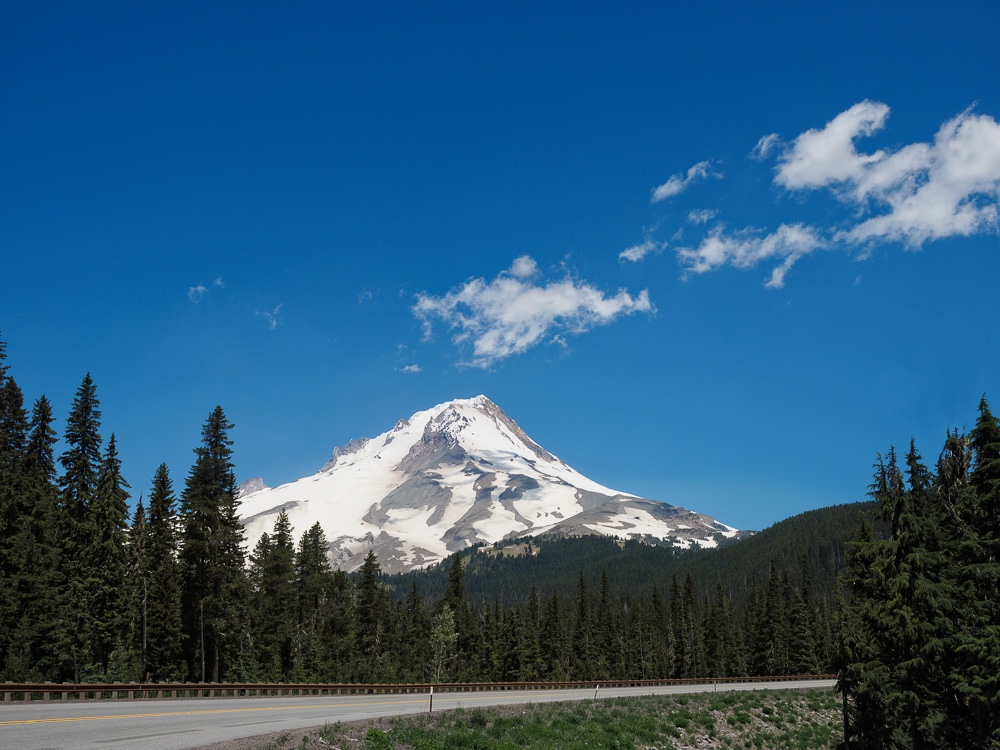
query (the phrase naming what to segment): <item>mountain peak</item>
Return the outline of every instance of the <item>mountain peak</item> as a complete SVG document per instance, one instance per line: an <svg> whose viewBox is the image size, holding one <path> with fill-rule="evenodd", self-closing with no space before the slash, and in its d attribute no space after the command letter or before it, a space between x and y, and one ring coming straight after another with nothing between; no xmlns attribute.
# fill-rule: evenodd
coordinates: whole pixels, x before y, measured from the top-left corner
<svg viewBox="0 0 1000 750"><path fill-rule="evenodd" d="M392 429L374 438L359 437L336 449L318 474L272 489L265 489L245 498L242 510L250 547L263 532L270 532L278 513L284 509L299 534L318 521L327 533L333 564L354 570L372 548L378 556L383 570L394 573L438 561L453 552L479 542L491 543L507 537L546 533L578 535L592 533L671 540L680 546L715 545L718 535L731 536L736 530L696 513L608 488L583 476L533 441L505 411L484 395L448 401L398 421Z"/></svg>

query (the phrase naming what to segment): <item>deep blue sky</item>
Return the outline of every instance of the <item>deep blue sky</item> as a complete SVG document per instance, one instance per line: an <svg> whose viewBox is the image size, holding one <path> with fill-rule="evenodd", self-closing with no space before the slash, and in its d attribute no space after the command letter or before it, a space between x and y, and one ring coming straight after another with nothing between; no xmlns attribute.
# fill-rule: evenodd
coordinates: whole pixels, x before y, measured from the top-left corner
<svg viewBox="0 0 1000 750"><path fill-rule="evenodd" d="M54 403L60 434L75 391L88 370L98 386L105 438L114 431L135 500L164 461L181 489L208 413L220 403L233 423L238 478L260 475L273 486L317 471L335 446L389 429L401 417L453 398L487 394L541 444L599 483L704 512L740 528L761 528L806 509L863 498L876 452L915 440L933 463L949 426L971 427L982 392L1000 402L997 203L1000 193L999 5L971 1L931 11L908 3L838 3L820 9L793 3L506 4L492 9L473 4L172 4L158 11L132 4L5 4L0 10L0 327L12 373L30 403L44 392Z"/></svg>

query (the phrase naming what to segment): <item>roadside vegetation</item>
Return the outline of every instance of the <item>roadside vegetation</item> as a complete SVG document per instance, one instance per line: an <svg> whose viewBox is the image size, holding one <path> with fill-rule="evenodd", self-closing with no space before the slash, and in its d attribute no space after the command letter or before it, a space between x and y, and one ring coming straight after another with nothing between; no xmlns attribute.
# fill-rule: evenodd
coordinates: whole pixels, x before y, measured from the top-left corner
<svg viewBox="0 0 1000 750"><path fill-rule="evenodd" d="M359 748L363 750L440 750L463 748L485 750L614 748L624 750L793 748L830 749L839 747L842 736L841 704L835 692L826 690L790 691L736 691L670 696L647 696L499 707L468 707L414 716L336 724L212 746L211 750L308 750Z"/></svg>

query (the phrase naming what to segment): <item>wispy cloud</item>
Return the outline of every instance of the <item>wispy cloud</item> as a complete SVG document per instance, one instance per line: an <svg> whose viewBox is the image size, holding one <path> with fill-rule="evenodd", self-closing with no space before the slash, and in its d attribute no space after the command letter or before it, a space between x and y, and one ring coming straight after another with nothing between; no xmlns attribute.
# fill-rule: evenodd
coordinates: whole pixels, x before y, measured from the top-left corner
<svg viewBox="0 0 1000 750"><path fill-rule="evenodd" d="M198 285L189 287L187 295L190 301L197 303L201 301L211 290L200 282ZM217 277L212 284L212 288L224 288L225 285L221 277Z"/></svg>
<svg viewBox="0 0 1000 750"><path fill-rule="evenodd" d="M766 260L779 260L779 265L773 270L767 286L773 288L783 287L786 273L798 259L828 245L814 228L800 224L780 226L775 232L768 233L749 228L728 234L719 226L705 237L697 248L679 248L676 253L686 273L703 273L725 265L732 265L739 268L748 268Z"/></svg>
<svg viewBox="0 0 1000 750"><path fill-rule="evenodd" d="M717 217L720 212L716 209L699 209L697 210L693 210L688 213L688 222L695 224L705 224Z"/></svg>
<svg viewBox="0 0 1000 750"><path fill-rule="evenodd" d="M841 222L818 227L788 221L772 231L751 228L729 231L721 226L712 227L697 247L677 248L677 255L686 273L703 273L725 265L747 268L771 261L778 262L766 284L781 288L788 270L798 259L816 250L837 248L864 255L873 245L898 242L909 248L919 248L931 240L997 231L1000 224L1000 125L991 117L967 110L942 124L932 142L916 142L891 150L860 151L856 142L885 128L891 110L886 104L865 100L847 109L820 128L808 129L785 145L775 133L761 139L750 155L757 160L778 153L773 185L793 194L824 192L849 209Z"/></svg>
<svg viewBox="0 0 1000 750"><path fill-rule="evenodd" d="M531 280L539 275L537 264L528 256L520 256L509 269L488 282L482 278L475 278L443 296L420 294L412 309L416 317L423 321L426 338L431 337L434 321L441 321L455 332L451 340L458 346L472 346L472 357L462 365L487 368L506 358L523 352L545 341L559 340L566 333L580 334L596 326L610 323L622 315L654 311L646 289L634 296L623 289L610 296L590 284L570 277L546 283L536 283Z"/></svg>
<svg viewBox="0 0 1000 750"><path fill-rule="evenodd" d="M357 298L359 304L363 304L369 302L373 302L380 293L382 289L366 287L358 293Z"/></svg>
<svg viewBox="0 0 1000 750"><path fill-rule="evenodd" d="M664 183L653 189L651 202L656 203L679 194L685 190L693 183L710 177L715 178L721 178L723 174L713 171L713 161L707 160L698 163L689 168L686 172L678 173L672 176Z"/></svg>
<svg viewBox="0 0 1000 750"><path fill-rule="evenodd" d="M282 321L279 315L281 309L284 303L278 305L270 312L257 310L255 312L255 316L264 318L269 331L274 330Z"/></svg>
<svg viewBox="0 0 1000 750"><path fill-rule="evenodd" d="M401 368L397 368L399 372L405 373L409 373L413 374L422 372L422 368L417 364L411 364Z"/></svg>
<svg viewBox="0 0 1000 750"><path fill-rule="evenodd" d="M636 262L641 260L650 254L661 252L668 244L664 242L657 242L651 239L648 239L640 244L628 248L619 254L619 260Z"/></svg>
<svg viewBox="0 0 1000 750"><path fill-rule="evenodd" d="M756 145L749 154L749 158L759 161L766 159L781 145L781 140L777 133L771 133L760 138Z"/></svg>

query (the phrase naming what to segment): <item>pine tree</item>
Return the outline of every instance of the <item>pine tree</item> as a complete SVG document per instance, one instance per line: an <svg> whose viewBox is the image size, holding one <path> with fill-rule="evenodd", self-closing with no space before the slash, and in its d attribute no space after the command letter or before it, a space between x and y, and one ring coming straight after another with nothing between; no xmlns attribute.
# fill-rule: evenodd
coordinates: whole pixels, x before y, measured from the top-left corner
<svg viewBox="0 0 1000 750"><path fill-rule="evenodd" d="M19 574L15 559L17 555L13 546L15 537L24 517L28 512L25 502L24 456L27 427L26 413L23 407L23 395L13 378L5 375L5 366L0 373L5 376L0 381L0 580L5 582L13 581ZM7 655L11 646L11 636L18 620L21 601L16 589L4 584L0 589L0 658Z"/></svg>
<svg viewBox="0 0 1000 750"><path fill-rule="evenodd" d="M600 583L600 592L595 613L594 632L594 638L595 674L597 678L610 678L617 675L621 670L623 656L621 652L615 617L613 597L610 581L607 570L603 568Z"/></svg>
<svg viewBox="0 0 1000 750"><path fill-rule="evenodd" d="M146 560L143 566L147 576L146 591L143 598L142 613L145 625L144 654L145 669L152 679L160 681L180 680L183 674L182 666L181 584L177 558L178 546L176 500L166 464L160 464L152 481L146 525Z"/></svg>
<svg viewBox="0 0 1000 750"><path fill-rule="evenodd" d="M423 603L416 580L414 580L405 601L406 623L404 627L404 638L403 643L404 653L408 654L411 667L409 679L414 682L426 682L433 670L430 640L432 625L432 620Z"/></svg>
<svg viewBox="0 0 1000 750"><path fill-rule="evenodd" d="M1000 744L1000 422L991 412L984 395L979 403L979 416L975 427L968 435L973 458L969 484L960 501L959 514L971 530L959 551L959 556L964 562L959 583L965 598L963 610L966 620L962 650L966 658L966 680L961 687L973 713L973 740L977 746L987 746L991 739Z"/></svg>
<svg viewBox="0 0 1000 750"><path fill-rule="evenodd" d="M452 608L456 629L459 635L456 677L473 668L476 660L476 650L478 635L474 613L469 603L466 589L464 569L460 553L456 552L451 556L448 577L448 583L443 600L437 604L437 612L445 602Z"/></svg>
<svg viewBox="0 0 1000 750"><path fill-rule="evenodd" d="M64 471L60 479L61 503L64 527L63 536L65 546L64 559L70 567L70 574L78 577L82 566L86 564L83 556L89 540L90 532L88 521L90 505L97 487L98 472L101 461L100 451L101 443L99 432L101 414L96 393L96 386L88 373L78 389L72 405L64 438L68 448L59 459Z"/></svg>
<svg viewBox="0 0 1000 750"><path fill-rule="evenodd" d="M543 668L543 663L541 651L541 644L539 638L540 619L539 599L536 587L532 585L529 594L525 615L525 680L533 681L541 679Z"/></svg>
<svg viewBox="0 0 1000 750"><path fill-rule="evenodd" d="M294 549L290 523L286 512L282 509L276 519L272 536L263 535L251 557L254 594L252 618L255 622L254 637L259 653L258 661L265 669L264 677L271 681L283 681L289 674L292 667L297 615L295 581Z"/></svg>
<svg viewBox="0 0 1000 750"><path fill-rule="evenodd" d="M124 582L127 576L128 564L127 538L129 485L121 475L114 434L112 434L98 473L96 490L91 501L89 525L92 535L85 549L86 568L84 573L88 594L88 634L91 656L102 675L106 675L111 654L124 630Z"/></svg>
<svg viewBox="0 0 1000 750"><path fill-rule="evenodd" d="M32 415L20 490L22 508L17 525L11 530L8 585L3 588L13 608L9 615L10 629L4 630L10 640L2 653L5 657L4 673L9 681L54 680L58 675L55 647L58 629L58 600L60 587L58 530L56 526L57 495L53 454L55 431L51 428L52 416L50 403L43 395L36 401Z"/></svg>
<svg viewBox="0 0 1000 750"><path fill-rule="evenodd" d="M568 645L568 636L560 606L558 593L554 590L549 596L541 622L540 639L542 645L543 663L543 674L546 679L555 680L564 680L569 678L570 672L570 651Z"/></svg>
<svg viewBox="0 0 1000 750"><path fill-rule="evenodd" d="M56 639L63 674L79 683L81 670L89 661L86 637L90 629L87 617L90 610L87 576L88 551L93 533L90 507L97 488L98 471L101 463L100 412L95 383L88 372L77 390L67 422L64 438L67 448L59 460L64 472L60 478L59 532L62 545L61 564L61 588L58 605L61 613Z"/></svg>
<svg viewBox="0 0 1000 750"><path fill-rule="evenodd" d="M654 677L661 678L671 677L675 673L674 656L674 649L669 611L663 601L658 587L653 583L650 608L652 648L654 659Z"/></svg>
<svg viewBox="0 0 1000 750"><path fill-rule="evenodd" d="M296 680L318 682L323 672L324 662L322 636L325 621L329 616L330 591L332 584L332 575L327 555L328 545L322 528L318 521L302 535L295 557L296 593L298 613L294 655Z"/></svg>
<svg viewBox="0 0 1000 750"><path fill-rule="evenodd" d="M243 619L241 608L245 600L247 584L244 569L243 530L238 517L238 504L229 431L233 428L218 405L210 415L202 431L202 444L195 449L196 460L188 477L182 498L183 540L180 558L184 582L182 603L183 621L186 630L188 675L202 681L219 682L229 666L237 664L241 655Z"/></svg>
<svg viewBox="0 0 1000 750"><path fill-rule="evenodd" d="M127 578L125 582L126 594L123 598L126 609L125 624L127 635L124 645L137 669L136 673L131 679L143 679L146 673L146 650L148 643L147 631L148 623L148 604L150 581L147 522L143 499L140 494L128 532L128 565Z"/></svg>
<svg viewBox="0 0 1000 750"><path fill-rule="evenodd" d="M593 629L590 599L583 570L581 568L576 593L576 619L573 626L572 645L572 679L577 680L587 680L595 678L595 667Z"/></svg>
<svg viewBox="0 0 1000 750"><path fill-rule="evenodd" d="M373 551L369 550L360 569L357 586L358 644L358 652L361 658L359 675L362 681L371 682L376 681L380 666L379 662L385 651L387 620L389 614L387 597L379 579L380 575L380 566Z"/></svg>

